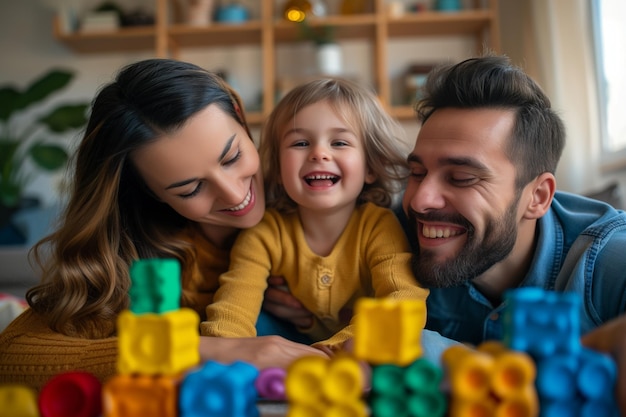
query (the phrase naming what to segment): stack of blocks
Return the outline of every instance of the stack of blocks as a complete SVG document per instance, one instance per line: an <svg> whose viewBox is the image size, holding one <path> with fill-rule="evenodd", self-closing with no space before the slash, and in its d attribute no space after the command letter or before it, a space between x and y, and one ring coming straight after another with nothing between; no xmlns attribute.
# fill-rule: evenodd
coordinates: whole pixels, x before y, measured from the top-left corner
<svg viewBox="0 0 626 417"><path fill-rule="evenodd" d="M424 300L400 300L363 298L357 302L355 312L354 355L358 360L366 362L372 366L371 390L369 400L371 415L377 417L405 416L418 417L437 417L445 415L446 401L441 388L442 372L439 367L422 357L421 334L426 322L426 308Z"/></svg>
<svg viewBox="0 0 626 417"><path fill-rule="evenodd" d="M173 417L178 415L178 388L185 372L199 363L199 318L196 312L179 306L181 292L179 263L172 259L147 259L136 261L131 265L130 310L123 311L118 318L118 344L119 349L117 367L119 373L107 381L103 387L103 408L105 417L137 417L141 416L164 417Z"/></svg>
<svg viewBox="0 0 626 417"><path fill-rule="evenodd" d="M595 417L615 417L619 415L614 397L614 388L618 371L614 362L609 356L584 348L580 342L580 296L574 293L551 292L538 288L524 288L506 293L505 328L504 344L512 350L527 352L535 362L537 371L536 388L540 404L540 417L570 416Z"/></svg>

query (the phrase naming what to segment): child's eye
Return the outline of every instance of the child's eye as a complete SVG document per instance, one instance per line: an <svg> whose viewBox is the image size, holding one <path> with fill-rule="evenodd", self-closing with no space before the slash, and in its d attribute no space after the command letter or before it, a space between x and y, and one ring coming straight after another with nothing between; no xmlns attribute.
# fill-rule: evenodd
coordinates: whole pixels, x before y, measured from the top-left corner
<svg viewBox="0 0 626 417"><path fill-rule="evenodd" d="M308 146L308 142L303 140L299 141L293 142L291 146L294 147L304 147Z"/></svg>
<svg viewBox="0 0 626 417"><path fill-rule="evenodd" d="M334 142L333 143L332 145L336 147L344 147L349 145L348 141L338 140Z"/></svg>
<svg viewBox="0 0 626 417"><path fill-rule="evenodd" d="M180 197L184 199L187 199L193 197L199 193L202 187L203 182L199 182L195 189L191 192L186 194L180 194Z"/></svg>

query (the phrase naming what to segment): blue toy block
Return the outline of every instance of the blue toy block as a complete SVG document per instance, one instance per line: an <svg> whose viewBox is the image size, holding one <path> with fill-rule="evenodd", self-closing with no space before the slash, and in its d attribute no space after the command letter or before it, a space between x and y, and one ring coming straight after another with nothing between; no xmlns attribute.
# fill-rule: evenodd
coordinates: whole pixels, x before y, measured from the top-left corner
<svg viewBox="0 0 626 417"><path fill-rule="evenodd" d="M578 354L574 355L561 354L538 360L537 365L537 373L536 386L541 404L541 416L546 417L570 415L597 417L615 417L620 416L614 396L614 392L617 375L616 363L607 355L584 348Z"/></svg>
<svg viewBox="0 0 626 417"><path fill-rule="evenodd" d="M130 305L130 309L134 314L155 313L159 314L179 309L182 290L181 283L181 268L179 262L175 259L166 259L141 259L132 263L129 270L131 281L131 286L129 290Z"/></svg>
<svg viewBox="0 0 626 417"><path fill-rule="evenodd" d="M574 354L580 351L580 325L579 308L580 300L578 295L574 293L547 291L540 288L528 287L508 291L505 295L505 300L508 304L504 314L505 332L503 342L510 349L526 352L536 359L545 357L560 353Z"/></svg>
<svg viewBox="0 0 626 417"><path fill-rule="evenodd" d="M187 374L181 384L179 398L180 417L259 417L259 412L256 406L257 394L254 384L259 372L254 366L240 361L227 365L212 361L208 361L202 367Z"/></svg>

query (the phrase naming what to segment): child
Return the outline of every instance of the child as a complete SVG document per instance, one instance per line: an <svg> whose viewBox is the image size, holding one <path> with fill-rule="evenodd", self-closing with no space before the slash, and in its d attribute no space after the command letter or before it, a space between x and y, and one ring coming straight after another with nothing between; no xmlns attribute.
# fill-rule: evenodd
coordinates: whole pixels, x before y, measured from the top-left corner
<svg viewBox="0 0 626 417"><path fill-rule="evenodd" d="M256 335L255 325L261 306L269 275L284 276L292 293L315 317L314 326L300 331L308 335L318 348L330 352L337 350L352 336L351 320L354 303L360 297L389 297L397 299L426 299L428 292L417 284L411 272L409 246L402 228L389 207L394 193L399 190L406 175L406 154L401 143L394 135L397 125L384 111L373 93L349 81L336 79L321 79L294 88L278 103L264 127L260 149L267 193L268 208L260 224L240 233L231 253L230 270L220 276L220 286L211 305L207 307L207 321L201 324L201 335L239 337Z"/></svg>

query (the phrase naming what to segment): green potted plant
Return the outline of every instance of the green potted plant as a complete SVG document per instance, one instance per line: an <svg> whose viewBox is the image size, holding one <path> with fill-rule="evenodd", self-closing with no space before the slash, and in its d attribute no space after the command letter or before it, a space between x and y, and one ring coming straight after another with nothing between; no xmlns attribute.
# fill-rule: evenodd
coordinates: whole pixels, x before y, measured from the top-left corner
<svg viewBox="0 0 626 417"><path fill-rule="evenodd" d="M342 71L342 57L341 48L335 39L335 28L329 25L311 26L306 19L299 22L302 38L310 40L315 44L316 48L318 69L321 75L329 75L334 76L341 75Z"/></svg>
<svg viewBox="0 0 626 417"><path fill-rule="evenodd" d="M83 127L87 121L87 110L90 103L58 104L42 115L34 115L34 120L27 122L24 117L17 118L22 114L44 104L50 96L66 87L75 75L67 70L52 69L33 82L23 90L11 85L0 86L0 229L9 225L12 215L22 206L25 199L24 190L36 178L37 170L51 172L58 171L66 165L68 158L67 150L60 141L60 134ZM28 170L25 164L28 159L36 170Z"/></svg>

